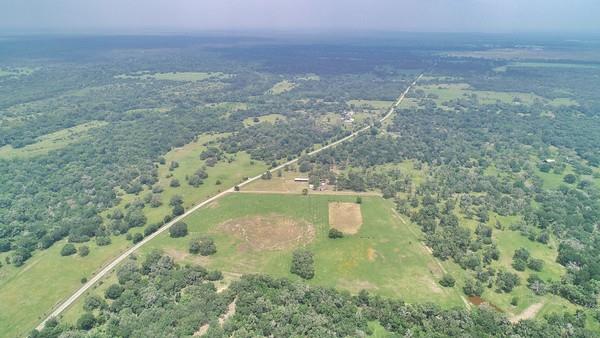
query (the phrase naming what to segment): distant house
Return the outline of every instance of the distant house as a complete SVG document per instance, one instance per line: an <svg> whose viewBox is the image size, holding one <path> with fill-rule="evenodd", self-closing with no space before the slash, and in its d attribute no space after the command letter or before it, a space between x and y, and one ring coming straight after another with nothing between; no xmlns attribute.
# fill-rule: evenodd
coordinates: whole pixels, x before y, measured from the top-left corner
<svg viewBox="0 0 600 338"><path fill-rule="evenodd" d="M342 118L344 122L349 123L355 122L353 117L355 113L354 111L344 111L342 114Z"/></svg>
<svg viewBox="0 0 600 338"><path fill-rule="evenodd" d="M304 178L298 177L293 179L295 180L293 181L298 182L308 182L309 180L308 178Z"/></svg>
<svg viewBox="0 0 600 338"><path fill-rule="evenodd" d="M546 163L551 164L556 162L556 160L554 159L546 159L542 162Z"/></svg>

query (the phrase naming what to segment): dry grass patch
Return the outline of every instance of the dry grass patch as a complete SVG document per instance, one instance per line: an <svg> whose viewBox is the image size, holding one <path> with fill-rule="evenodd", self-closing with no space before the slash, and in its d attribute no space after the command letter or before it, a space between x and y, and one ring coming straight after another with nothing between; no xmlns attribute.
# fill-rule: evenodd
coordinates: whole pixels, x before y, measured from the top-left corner
<svg viewBox="0 0 600 338"><path fill-rule="evenodd" d="M343 202L333 202L329 204L329 225L339 230L346 234L356 234L362 225L363 221L360 204Z"/></svg>
<svg viewBox="0 0 600 338"><path fill-rule="evenodd" d="M306 222L297 220L281 215L271 214L273 215L247 217L230 220L219 225L216 229L229 233L243 242L238 248L242 251L248 251L281 250L296 247L311 242L315 236L315 229L313 225Z"/></svg>

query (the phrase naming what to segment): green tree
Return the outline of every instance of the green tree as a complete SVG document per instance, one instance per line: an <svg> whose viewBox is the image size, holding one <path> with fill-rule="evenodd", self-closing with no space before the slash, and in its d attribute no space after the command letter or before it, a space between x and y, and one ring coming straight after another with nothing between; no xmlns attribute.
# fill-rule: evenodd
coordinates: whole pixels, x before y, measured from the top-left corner
<svg viewBox="0 0 600 338"><path fill-rule="evenodd" d="M84 245L79 247L78 252L81 257L83 257L87 256L90 252L90 250L88 246Z"/></svg>
<svg viewBox="0 0 600 338"><path fill-rule="evenodd" d="M440 281L438 282L444 287L452 287L454 286L456 281L455 280L453 276L449 274L444 274Z"/></svg>
<svg viewBox="0 0 600 338"><path fill-rule="evenodd" d="M78 329L87 331L93 328L96 322L96 319L92 313L88 312L86 312L78 319L76 325Z"/></svg>
<svg viewBox="0 0 600 338"><path fill-rule="evenodd" d="M78 251L77 250L73 243L68 243L64 245L60 252L61 256L69 256L74 254Z"/></svg>
<svg viewBox="0 0 600 338"><path fill-rule="evenodd" d="M329 232L328 233L328 237L332 239L344 238L344 234L340 231L339 230L334 228L330 228Z"/></svg>
<svg viewBox="0 0 600 338"><path fill-rule="evenodd" d="M290 272L299 276L304 279L312 279L314 276L314 260L313 255L309 250L298 249L293 252L292 262Z"/></svg>
<svg viewBox="0 0 600 338"><path fill-rule="evenodd" d="M169 231L170 237L174 238L185 237L188 233L188 228L186 223L182 222L178 222L169 228Z"/></svg>

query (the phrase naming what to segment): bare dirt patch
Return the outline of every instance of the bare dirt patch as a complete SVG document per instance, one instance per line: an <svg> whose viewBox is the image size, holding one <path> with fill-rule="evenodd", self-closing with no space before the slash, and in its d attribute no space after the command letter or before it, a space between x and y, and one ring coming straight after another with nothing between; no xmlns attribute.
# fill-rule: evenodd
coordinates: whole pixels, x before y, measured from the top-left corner
<svg viewBox="0 0 600 338"><path fill-rule="evenodd" d="M165 253L173 258L176 262L185 261L190 261L196 264L204 266L208 264L211 258L203 256L194 255L184 251L171 248L165 250Z"/></svg>
<svg viewBox="0 0 600 338"><path fill-rule="evenodd" d="M373 248L369 247L367 251L367 254L368 260L372 262L375 261L376 257L377 257L377 253Z"/></svg>
<svg viewBox="0 0 600 338"><path fill-rule="evenodd" d="M360 204L353 203L333 202L329 204L329 225L347 234L356 234L359 230L363 222Z"/></svg>
<svg viewBox="0 0 600 338"><path fill-rule="evenodd" d="M216 228L231 234L243 242L239 248L241 251L251 250L255 251L288 249L308 243L314 239L315 235L315 229L313 225L306 222L297 220L281 215L271 214L273 215L248 217L230 220L221 224Z"/></svg>
<svg viewBox="0 0 600 338"><path fill-rule="evenodd" d="M544 302L541 302L533 304L527 308L520 314L511 316L509 320L513 323L516 323L522 320L530 319L534 318L544 305Z"/></svg>

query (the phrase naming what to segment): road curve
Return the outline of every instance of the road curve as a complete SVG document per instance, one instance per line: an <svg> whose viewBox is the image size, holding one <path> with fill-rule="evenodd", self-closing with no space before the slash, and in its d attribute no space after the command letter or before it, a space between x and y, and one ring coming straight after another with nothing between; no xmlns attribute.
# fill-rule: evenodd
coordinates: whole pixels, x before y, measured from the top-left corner
<svg viewBox="0 0 600 338"><path fill-rule="evenodd" d="M155 232L147 236L140 242L136 244L117 257L98 272L67 299L62 303L35 328L38 330L42 330L49 319L59 316L65 310L70 306L82 295L130 255L142 246L171 227L174 224L182 220L199 209L224 196L229 193L234 192L234 187L232 187L194 206L181 215L164 225ZM359 134L371 128L371 126L367 126L356 131L345 137L313 151L309 152L308 155L313 155L335 146L353 138ZM419 81L423 74L420 74L406 89L399 97L389 110L387 114L378 121L383 122L391 116L395 110L402 102L412 87ZM297 162L300 158L295 158L270 170L275 171ZM240 188L252 182L261 178L262 174L248 179L238 185Z"/></svg>

